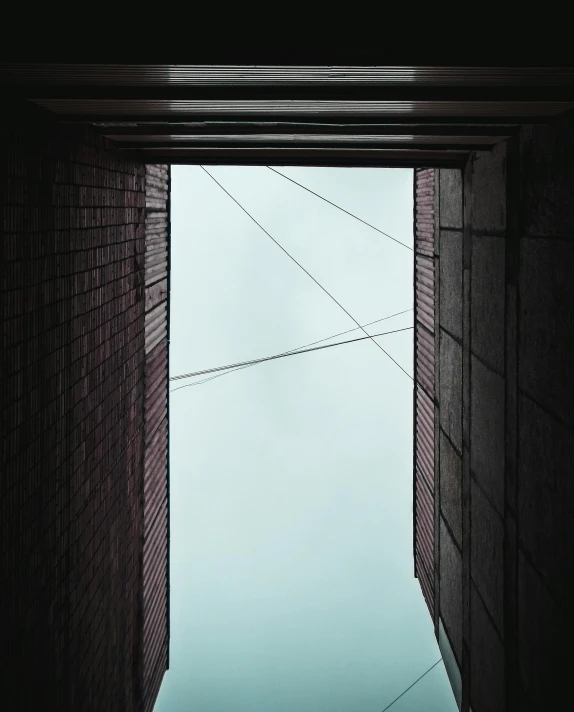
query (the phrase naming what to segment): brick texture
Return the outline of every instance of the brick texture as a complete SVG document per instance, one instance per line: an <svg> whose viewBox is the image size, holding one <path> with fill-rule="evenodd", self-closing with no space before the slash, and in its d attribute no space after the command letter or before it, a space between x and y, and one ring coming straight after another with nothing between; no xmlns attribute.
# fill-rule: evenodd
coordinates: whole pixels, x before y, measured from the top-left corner
<svg viewBox="0 0 574 712"><path fill-rule="evenodd" d="M414 499L413 513L415 574L419 580L425 601L434 620L435 612L435 439L436 422L434 402L435 388L435 181L435 169L417 169L414 173L414 226L415 248L414 282L415 302L415 347L414 430L414 467L413 477Z"/></svg>
<svg viewBox="0 0 574 712"><path fill-rule="evenodd" d="M168 383L167 378L169 342L168 336L169 254L169 167L165 165L146 165L145 265L145 364L144 433L145 448L144 461L143 540L143 680L144 712L151 712L159 691L168 662L169 618L169 590L168 571L162 563L168 560L169 518L168 474Z"/></svg>
<svg viewBox="0 0 574 712"><path fill-rule="evenodd" d="M145 167L121 156L88 129L64 129L48 120L26 117L2 128L2 314L3 318L2 387L3 428L0 500L2 584L0 588L3 696L12 699L9 709L138 710L141 698L141 584L143 512L145 317L144 281L145 223Z"/></svg>

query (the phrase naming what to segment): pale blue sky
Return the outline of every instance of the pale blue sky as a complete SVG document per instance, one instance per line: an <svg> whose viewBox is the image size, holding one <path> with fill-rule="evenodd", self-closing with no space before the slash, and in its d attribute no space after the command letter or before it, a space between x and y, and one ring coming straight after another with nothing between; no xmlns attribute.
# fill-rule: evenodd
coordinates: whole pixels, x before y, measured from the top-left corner
<svg viewBox="0 0 574 712"><path fill-rule="evenodd" d="M172 394L170 414L171 523L171 660L155 710L163 712L379 712L440 657L430 618L412 568L412 382L372 342L367 341L262 364ZM354 327L353 322L259 230L198 166L172 167L171 375L281 352ZM212 167L211 173L363 324L413 306L413 254L262 167ZM278 168L278 169L412 246L412 170L391 169ZM393 712L448 712L457 708L442 663L392 707ZM379 338L380 344L412 374L412 330ZM368 328L371 334L412 325L412 312Z"/></svg>

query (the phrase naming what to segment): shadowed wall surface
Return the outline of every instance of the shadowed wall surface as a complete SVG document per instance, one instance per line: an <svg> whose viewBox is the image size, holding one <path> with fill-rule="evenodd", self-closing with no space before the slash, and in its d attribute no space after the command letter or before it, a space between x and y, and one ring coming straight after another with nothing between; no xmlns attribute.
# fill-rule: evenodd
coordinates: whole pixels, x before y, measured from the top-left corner
<svg viewBox="0 0 574 712"><path fill-rule="evenodd" d="M436 379L439 446L434 445L437 479L435 521L436 594L434 612L437 636L446 642L442 653L457 662L451 667L453 688L462 685L462 710L538 710L563 695L567 677L564 656L571 627L572 529L568 513L574 505L574 493L569 472L573 438L570 402L574 392L570 364L573 344L574 186L572 167L574 132L571 116L547 124L524 126L516 138L498 145L491 153L473 153L463 171L435 170L435 265L440 276L435 301L439 314L440 359ZM424 542L424 531L419 527L417 541Z"/></svg>
<svg viewBox="0 0 574 712"><path fill-rule="evenodd" d="M3 322L2 379L3 434L0 503L2 574L2 684L15 709L132 710L142 698L142 552L144 445L145 317L146 167L119 155L107 140L99 138L88 128L71 129L24 109L2 127L2 189L3 232L2 293ZM166 386L167 367L156 378ZM165 570L165 555L156 565Z"/></svg>

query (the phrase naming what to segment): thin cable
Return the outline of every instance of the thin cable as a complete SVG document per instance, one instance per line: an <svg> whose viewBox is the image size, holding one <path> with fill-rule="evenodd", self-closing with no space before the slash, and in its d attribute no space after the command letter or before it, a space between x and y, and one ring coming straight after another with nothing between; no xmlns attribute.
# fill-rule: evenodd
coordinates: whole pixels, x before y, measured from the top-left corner
<svg viewBox="0 0 574 712"><path fill-rule="evenodd" d="M183 387L190 387L202 384L229 374L236 371L251 367L256 364L249 364L245 366L240 366L199 381ZM359 327L352 329L332 335L323 339L303 345L285 352L285 354L300 350L331 339L358 330ZM365 327L369 326L408 312L413 310L410 308L363 325ZM179 390L179 387L171 391Z"/></svg>
<svg viewBox="0 0 574 712"><path fill-rule="evenodd" d="M441 658L434 664L422 675L396 698L386 707L381 712L386 712L393 705L412 688L437 665L441 662L442 658Z"/></svg>
<svg viewBox="0 0 574 712"><path fill-rule="evenodd" d="M207 174L237 205L281 250L303 271L343 310L366 335L372 338L359 323L333 296L274 238L216 179L206 170L204 166L200 166ZM414 380L412 376L393 358L373 339L373 343L389 358L412 380Z"/></svg>
<svg viewBox="0 0 574 712"><path fill-rule="evenodd" d="M381 336L413 329L413 326L382 333L334 343L300 350L282 353L271 356L251 360L203 370L195 372L170 377L169 381L173 381L207 374L239 367L255 364L286 357L334 347L365 340Z"/></svg>
<svg viewBox="0 0 574 712"><path fill-rule="evenodd" d="M284 174L269 166L267 166L268 169L279 175L315 196L317 197L369 227L399 244L408 249L414 251L412 247L398 240L387 233L374 226L329 200Z"/></svg>

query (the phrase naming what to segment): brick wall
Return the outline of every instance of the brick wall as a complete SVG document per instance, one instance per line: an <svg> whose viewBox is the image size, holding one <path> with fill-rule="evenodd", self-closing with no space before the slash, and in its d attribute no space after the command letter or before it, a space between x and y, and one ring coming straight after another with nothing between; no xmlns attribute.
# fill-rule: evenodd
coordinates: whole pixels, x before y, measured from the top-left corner
<svg viewBox="0 0 574 712"><path fill-rule="evenodd" d="M414 225L415 247L414 276L416 329L415 334L414 439L414 471L413 475L414 493L414 509L413 513L415 574L418 578L426 602L434 621L435 613L435 534L434 529L435 469L435 252L435 194L435 169L416 169L414 173Z"/></svg>
<svg viewBox="0 0 574 712"><path fill-rule="evenodd" d="M168 336L169 252L169 167L165 165L146 165L145 266L145 365L144 436L145 442L143 520L143 688L145 703L144 712L151 712L159 691L164 673L168 665L169 613L169 591L168 570L164 563L168 557L169 531L168 464L168 366L169 344Z"/></svg>
<svg viewBox="0 0 574 712"><path fill-rule="evenodd" d="M138 602L141 563L144 432L144 275L145 167L122 157L87 129L64 129L42 117L29 116L24 108L21 116L2 128L2 300L3 322L2 385L3 430L0 499L2 585L0 589L3 697L14 696L10 709L133 710L141 693L141 609Z"/></svg>

